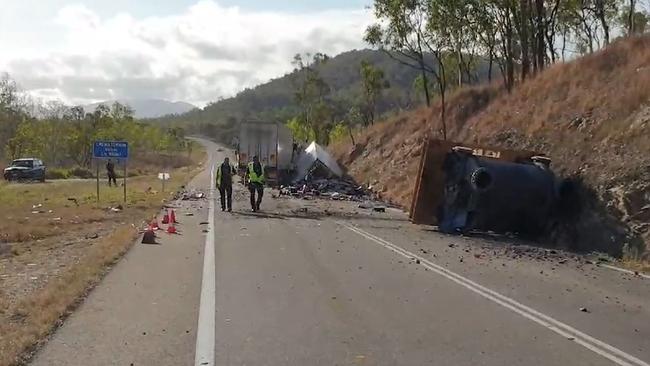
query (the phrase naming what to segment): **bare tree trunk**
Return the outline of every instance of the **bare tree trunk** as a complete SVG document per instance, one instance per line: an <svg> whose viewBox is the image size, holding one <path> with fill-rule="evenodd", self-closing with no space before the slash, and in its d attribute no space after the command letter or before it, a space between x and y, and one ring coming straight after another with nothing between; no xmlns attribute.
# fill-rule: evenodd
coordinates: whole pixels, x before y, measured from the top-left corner
<svg viewBox="0 0 650 366"><path fill-rule="evenodd" d="M443 133L443 140L447 140L447 135L446 116L446 106L445 89L447 88L441 87L441 118Z"/></svg>
<svg viewBox="0 0 650 366"><path fill-rule="evenodd" d="M584 30L587 37L589 53L593 53L594 51L593 45L594 37L592 30L588 23L586 14L585 13L584 8L582 8L581 11L581 22L582 20Z"/></svg>
<svg viewBox="0 0 650 366"><path fill-rule="evenodd" d="M506 88L510 93L514 86L514 58L513 51L513 31L511 22L508 16L506 29L505 40L505 46L506 50L505 54L506 72L506 78L507 82L506 84Z"/></svg>
<svg viewBox="0 0 650 366"><path fill-rule="evenodd" d="M595 7L595 15L599 20L603 29L604 43L605 46L609 45L610 41L610 34L609 25L606 18L606 12L604 0L596 0L594 5Z"/></svg>
<svg viewBox="0 0 650 366"><path fill-rule="evenodd" d="M458 86L462 88L463 82L463 68L462 53L460 45L457 45L457 57L458 77Z"/></svg>
<svg viewBox="0 0 650 366"><path fill-rule="evenodd" d="M629 0L628 24L628 36L632 36L635 32L635 26L634 17L636 4L636 0Z"/></svg>
<svg viewBox="0 0 650 366"><path fill-rule="evenodd" d="M545 11L544 0L536 0L536 23L537 27L536 32L536 55L537 59L538 71L542 71L544 69L546 57L546 46L545 42L546 28L545 22L546 16Z"/></svg>
<svg viewBox="0 0 650 366"><path fill-rule="evenodd" d="M524 81L530 73L529 40L528 24L530 11L529 8L529 0L520 0L520 8L519 33L521 45L521 80Z"/></svg>
<svg viewBox="0 0 650 366"><path fill-rule="evenodd" d="M438 84L440 94L441 98L441 106L440 117L442 126L443 138L445 141L447 138L446 113L446 89L447 83L446 78L445 67L442 58L442 51L438 51L434 53L437 59L438 63L438 71L436 77Z"/></svg>
<svg viewBox="0 0 650 366"><path fill-rule="evenodd" d="M418 48L419 48L418 59L420 66L421 74L423 81L423 87L425 95L426 103L427 107L430 107L430 95L428 85L428 80L426 74L425 66L424 61L424 55L422 51L422 43L420 34L418 32L417 36Z"/></svg>
<svg viewBox="0 0 650 366"><path fill-rule="evenodd" d="M426 71L423 64L421 64L421 74L423 81L423 88L424 90L426 103L427 107L430 107L430 94L428 85L428 81L426 73Z"/></svg>
<svg viewBox="0 0 650 366"><path fill-rule="evenodd" d="M566 53L566 38L567 34L566 33L566 29L564 29L562 33L562 48L561 55L563 64L564 63L566 59L565 57Z"/></svg>
<svg viewBox="0 0 650 366"><path fill-rule="evenodd" d="M546 41L550 52L551 62L555 63L559 57L557 52L556 45L557 21L557 16L561 2L561 0L556 0L551 12L547 17L545 24L546 37Z"/></svg>
<svg viewBox="0 0 650 366"><path fill-rule="evenodd" d="M488 83L491 83L492 81L493 65L494 59L493 50L489 50L489 54L488 79Z"/></svg>

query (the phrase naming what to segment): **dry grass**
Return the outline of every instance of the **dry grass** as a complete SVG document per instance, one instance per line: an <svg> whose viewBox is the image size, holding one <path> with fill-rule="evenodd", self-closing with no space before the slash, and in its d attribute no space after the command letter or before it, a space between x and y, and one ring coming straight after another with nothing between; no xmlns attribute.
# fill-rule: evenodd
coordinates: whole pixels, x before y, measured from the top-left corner
<svg viewBox="0 0 650 366"><path fill-rule="evenodd" d="M48 283L42 290L33 293L20 301L10 310L12 321L0 323L0 365L17 365L30 356L30 351L38 345L38 340L45 338L55 326L59 325L62 321L78 304L84 296L101 278L109 266L119 259L131 246L137 234L137 229L130 227L122 227L96 245L92 249L79 265L73 267L54 280Z"/></svg>
<svg viewBox="0 0 650 366"><path fill-rule="evenodd" d="M193 157L194 168L174 169L167 193L160 192L160 183L155 175L129 179L127 203L122 203L122 189L102 186L100 193L101 201L97 203L94 196L95 184L91 181L62 181L53 183L21 185L15 184L0 184L0 232L5 246L9 245L11 250L0 251L0 347L0 366L21 365L43 339L81 302L85 295L102 277L106 272L131 246L143 222L153 216L170 196L171 191L186 182L199 171L195 165L205 157L204 151L196 151ZM32 205L43 203L43 213L32 213ZM123 205L124 210L118 213L106 209L119 204ZM99 240L85 240L83 236L99 233ZM78 200L79 206L67 199L73 197ZM151 192L150 187L159 192ZM39 271L36 275L29 271Z"/></svg>
<svg viewBox="0 0 650 366"><path fill-rule="evenodd" d="M358 143L355 147L343 142L329 147L342 164L348 168L348 172L360 182L375 185L382 198L404 208L409 207L419 162L421 146L426 136L440 134L441 128L437 121L440 111L440 105L435 105L430 109L424 108L399 115L374 126L362 132L357 138ZM448 110L448 136L455 136L465 129L468 122L475 114L488 106L501 92L498 87L489 86L459 90L450 96Z"/></svg>
<svg viewBox="0 0 650 366"><path fill-rule="evenodd" d="M641 272L650 273L650 260L645 260L641 261L633 259L627 259L620 262L620 263L623 267L633 271Z"/></svg>
<svg viewBox="0 0 650 366"><path fill-rule="evenodd" d="M597 215L610 215L637 238L649 231L650 178L650 87L650 35L615 42L604 50L569 63L555 65L522 84L509 94L495 86L460 89L448 98L448 138L455 141L507 148L534 150L548 154L553 160L554 168L560 175L578 177L592 190L602 209ZM393 117L360 133L357 146L341 143L331 147L335 155L358 181L375 185L385 198L404 207L409 207L419 158L419 149L425 136L441 137L440 106L435 103L430 109L424 108ZM601 238L585 236L586 250L590 241L619 246L629 238L618 235L615 244L608 235ZM592 227L599 227L598 220L594 219Z"/></svg>

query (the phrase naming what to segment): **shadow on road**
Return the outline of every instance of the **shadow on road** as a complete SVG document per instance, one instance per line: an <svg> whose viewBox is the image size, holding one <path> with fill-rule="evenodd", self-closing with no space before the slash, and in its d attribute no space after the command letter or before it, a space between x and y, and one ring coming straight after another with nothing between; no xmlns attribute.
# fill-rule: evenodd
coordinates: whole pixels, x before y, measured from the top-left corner
<svg viewBox="0 0 650 366"><path fill-rule="evenodd" d="M231 215L247 218L274 219L284 220L294 218L300 219L321 220L322 216L306 213L302 214L294 213L277 213L255 212L239 212L235 211Z"/></svg>
<svg viewBox="0 0 650 366"><path fill-rule="evenodd" d="M275 219L281 220L292 219L321 220L329 218L330 219L359 220L384 221L391 222L407 222L407 219L384 216L370 215L363 213L337 212L335 211L305 210L298 209L287 212L241 212L237 211L232 213L233 215L246 218L252 218Z"/></svg>

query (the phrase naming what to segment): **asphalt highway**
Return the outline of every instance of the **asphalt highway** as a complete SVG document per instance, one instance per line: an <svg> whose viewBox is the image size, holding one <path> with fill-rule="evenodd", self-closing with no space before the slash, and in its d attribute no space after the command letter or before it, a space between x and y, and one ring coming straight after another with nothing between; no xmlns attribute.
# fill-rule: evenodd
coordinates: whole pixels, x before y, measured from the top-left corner
<svg viewBox="0 0 650 366"><path fill-rule="evenodd" d="M276 198L267 190L261 213L251 213L245 188L237 183L233 213L222 213L211 186L212 167L230 153L205 140L210 162L190 186L210 192L210 200L177 202L180 235L159 234L159 245L136 244L34 358L33 365L302 365L617 365L650 366L650 279L597 266L576 257L542 260L503 249L513 245L498 238L448 236L409 223L404 213L390 208L386 213L367 212L348 202L321 202Z"/></svg>

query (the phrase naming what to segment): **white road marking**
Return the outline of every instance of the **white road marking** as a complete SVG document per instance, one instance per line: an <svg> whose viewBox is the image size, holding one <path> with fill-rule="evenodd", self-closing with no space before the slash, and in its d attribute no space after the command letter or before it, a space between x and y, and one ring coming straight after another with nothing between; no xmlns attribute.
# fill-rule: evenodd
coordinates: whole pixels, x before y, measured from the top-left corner
<svg viewBox="0 0 650 366"><path fill-rule="evenodd" d="M641 273L636 274L634 271L629 270L614 266L605 264L599 264L600 267L602 267L621 272L633 275L639 276L646 279L650 279L650 275L648 275Z"/></svg>
<svg viewBox="0 0 650 366"><path fill-rule="evenodd" d="M343 222L337 221L337 223L362 236L381 245L386 248L409 259L418 259L424 267L478 294L483 297L496 303L570 340L575 342L621 366L650 366L649 364L615 347L588 335L570 326L501 294L479 284L413 253L359 228Z"/></svg>
<svg viewBox="0 0 650 366"><path fill-rule="evenodd" d="M215 327L216 315L215 306L216 300L215 253L214 240L215 242L214 219L215 192L214 185L214 163L211 168L210 179L209 209L208 214L208 231L205 244L203 270L201 288L200 302L194 366L213 366L215 362Z"/></svg>

